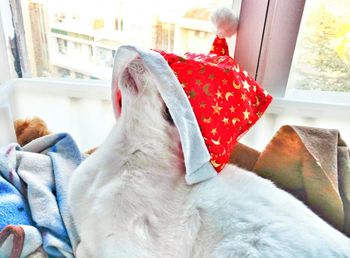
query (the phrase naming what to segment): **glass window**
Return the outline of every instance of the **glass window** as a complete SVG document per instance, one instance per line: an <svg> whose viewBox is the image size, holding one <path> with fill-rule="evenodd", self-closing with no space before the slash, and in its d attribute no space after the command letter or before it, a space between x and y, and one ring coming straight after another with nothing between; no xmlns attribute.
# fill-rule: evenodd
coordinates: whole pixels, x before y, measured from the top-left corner
<svg viewBox="0 0 350 258"><path fill-rule="evenodd" d="M139 0L95 0L91 1L77 0L21 0L26 32L26 41L28 48L28 53L33 77L42 76L80 78L93 78L110 80L115 51L120 45L131 44L146 48L156 48L177 53L183 53L188 51L203 52L208 52L215 35L212 32L212 25L208 18L214 9L221 6L233 7L233 0L151 0L147 1Z"/></svg>
<svg viewBox="0 0 350 258"><path fill-rule="evenodd" d="M303 16L294 56L287 90L297 89L302 90L333 91L344 92L350 92L350 4L349 0L307 0L306 2Z"/></svg>

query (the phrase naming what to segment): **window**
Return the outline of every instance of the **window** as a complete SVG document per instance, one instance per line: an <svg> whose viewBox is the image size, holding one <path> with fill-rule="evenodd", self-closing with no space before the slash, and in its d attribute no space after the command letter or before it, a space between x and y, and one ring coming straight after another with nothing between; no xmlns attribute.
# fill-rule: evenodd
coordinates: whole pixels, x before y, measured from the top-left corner
<svg viewBox="0 0 350 258"><path fill-rule="evenodd" d="M59 77L110 80L115 51L121 44L132 44L147 48L160 48L177 53L190 52L208 52L214 37L208 17L211 10L222 5L230 7L237 13L241 13L237 38L229 41L230 52L234 54L235 60L275 97L266 117L266 122L263 130L257 123L255 136L260 139L263 134L270 135L277 129L276 125L284 123L326 127L342 128L342 135L347 137L348 144L350 126L348 118L350 107L350 92L328 92L318 86L305 90L309 83L298 82L300 75L317 77L330 74L328 68L312 67L303 56L309 44L303 43L310 36L308 20L311 13L320 8L329 19L337 24L329 35L336 36L325 44L319 44L321 48L327 46L334 51L328 57L338 56L333 69L329 85L343 83L331 81L338 74L342 77L345 85L350 81L345 71L349 71L349 30L348 23L350 2L346 0L217 0L148 0L96 0L92 1L74 0L6 0L0 2L0 53L7 55L0 60L0 83L17 76L23 72L24 77ZM9 7L10 2L21 2L20 16L23 12L24 30L14 30L12 18L17 12ZM104 85L105 82L94 82L80 81L83 88L89 83ZM325 17L319 20L318 26L325 26ZM71 87L77 86L74 81L64 80ZM22 45L25 33L26 48ZM289 115L293 115L297 123L290 119ZM285 120L281 118L284 114L289 116ZM14 38L14 31L21 37ZM345 65L346 69L340 68L339 64ZM301 64L308 68L299 69ZM329 14L337 17L330 19Z"/></svg>
<svg viewBox="0 0 350 258"><path fill-rule="evenodd" d="M290 74L290 84L294 72L290 73L293 57L296 59L298 50L294 52L300 28L299 43L302 36L303 26L300 22L305 20L307 16L308 3L314 0L295 0L291 1L279 0L243 0L241 10L239 28L235 52L235 58L250 74L255 75L256 80L275 97L265 117L256 124L253 130L248 133L247 137L259 143L259 147L264 147L274 132L283 124L290 124L339 129L346 142L350 143L350 124L348 119L350 110L350 92L336 92L293 89L289 86L287 91L288 78ZM343 0L343 10L349 8L349 1ZM264 133L270 134L263 143L259 140L264 137ZM318 2L330 3L334 1L313 1ZM250 147L256 144L250 142ZM305 6L305 14L303 12Z"/></svg>
<svg viewBox="0 0 350 258"><path fill-rule="evenodd" d="M156 46L157 49L161 49L165 51L172 52L174 49L174 44L175 28L175 24L171 23L162 22L158 21L158 25L156 28L157 34L156 32L157 37Z"/></svg>
<svg viewBox="0 0 350 258"><path fill-rule="evenodd" d="M75 78L80 79L84 79L85 78L84 74L77 72L75 74Z"/></svg>
<svg viewBox="0 0 350 258"><path fill-rule="evenodd" d="M300 30L297 43L288 84L288 89L295 89L325 91L329 91L350 92L350 4L348 0L308 0L306 2Z"/></svg>
<svg viewBox="0 0 350 258"><path fill-rule="evenodd" d="M67 78L71 76L71 73L69 69L61 68L57 68L57 73L60 77Z"/></svg>
<svg viewBox="0 0 350 258"><path fill-rule="evenodd" d="M230 8L234 5L238 14L240 0L195 0L191 1L183 0L176 1L168 0L153 0L149 1L135 0L96 0L92 1L74 0L23 0L21 3L24 25L26 33L25 37L27 48L32 77L47 77L93 78L110 80L115 49L122 44L131 44L146 48L159 48L170 52L183 53L188 51L203 52L208 52L214 37L210 20L210 13L219 6L226 6Z"/></svg>
<svg viewBox="0 0 350 258"><path fill-rule="evenodd" d="M251 0L243 0L241 9L240 26L237 37L237 45L235 55L237 62L243 65L250 74L255 75L257 81L276 97L299 101L341 104L349 105L350 94L349 90L344 90L349 83L349 66L349 16L350 2L345 0L299 0L293 1L271 0L262 0L258 2Z"/></svg>
<svg viewBox="0 0 350 258"><path fill-rule="evenodd" d="M68 44L67 40L62 39L60 38L56 38L57 43L57 47L58 53L63 54L61 55L65 55L67 52L67 48Z"/></svg>

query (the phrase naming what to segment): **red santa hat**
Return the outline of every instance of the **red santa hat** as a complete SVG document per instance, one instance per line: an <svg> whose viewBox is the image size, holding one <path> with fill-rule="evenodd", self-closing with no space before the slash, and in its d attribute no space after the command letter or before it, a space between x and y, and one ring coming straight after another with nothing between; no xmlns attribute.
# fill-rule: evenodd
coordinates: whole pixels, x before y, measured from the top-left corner
<svg viewBox="0 0 350 258"><path fill-rule="evenodd" d="M238 139L251 128L264 112L272 100L271 96L229 56L228 47L225 37L233 35L237 29L238 20L229 9L221 8L213 14L212 19L217 28L217 34L212 48L209 54L187 53L183 56L180 56L162 51L152 51L142 50L132 46L123 46L119 48L115 58L113 73L112 95L116 117L120 114L118 103L120 99L119 81L123 72L133 59L137 58L143 61L149 76L151 76L173 119L175 124L178 129L183 150L186 169L186 180L188 184L197 183L217 175L228 162L233 148Z"/></svg>
<svg viewBox="0 0 350 258"><path fill-rule="evenodd" d="M197 120L198 124L211 158L211 162L217 172L220 172L228 162L233 148L238 139L248 131L261 116L272 101L272 97L245 71L238 65L234 59L229 56L229 50L225 37L231 36L236 32L238 24L238 20L229 8L220 8L213 14L211 19L217 29L217 34L209 54L186 53L184 56L180 56L160 51L159 52L165 59L175 74L187 96Z"/></svg>

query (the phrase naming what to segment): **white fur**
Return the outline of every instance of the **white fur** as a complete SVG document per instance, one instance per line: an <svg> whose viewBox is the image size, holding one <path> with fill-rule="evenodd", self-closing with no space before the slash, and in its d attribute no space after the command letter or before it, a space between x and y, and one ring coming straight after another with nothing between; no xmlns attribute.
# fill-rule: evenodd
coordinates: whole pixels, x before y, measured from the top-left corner
<svg viewBox="0 0 350 258"><path fill-rule="evenodd" d="M76 257L128 258L217 257L260 257L264 258L273 257L308 257L350 257L350 240L314 214L304 205L289 194L279 189L272 183L238 167L228 165L217 177L192 186L186 184L183 158L177 129L163 119L164 104L145 69L138 69L143 65L135 61L126 69L120 84L123 105L121 116L103 145L75 171L69 186L69 201L72 213L81 241L76 251Z"/></svg>

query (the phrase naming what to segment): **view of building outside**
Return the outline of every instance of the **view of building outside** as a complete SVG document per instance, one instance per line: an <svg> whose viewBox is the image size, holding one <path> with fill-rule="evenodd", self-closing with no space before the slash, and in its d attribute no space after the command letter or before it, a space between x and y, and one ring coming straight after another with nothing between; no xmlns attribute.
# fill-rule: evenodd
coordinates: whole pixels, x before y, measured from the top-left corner
<svg viewBox="0 0 350 258"><path fill-rule="evenodd" d="M350 4L349 0L307 0L305 7L299 34L288 84L288 89L295 89L318 90L329 91L350 92Z"/></svg>
<svg viewBox="0 0 350 258"><path fill-rule="evenodd" d="M181 54L188 51L193 52L209 52L214 36L211 23L209 18L212 11L219 6L232 7L232 0L179 0L175 1L165 0L93 0L89 1L79 0L22 0L22 9L26 34L26 40L32 76L49 77L62 77L88 79L101 79L110 80L114 56L118 47L125 44L135 45L144 48L153 48L160 49Z"/></svg>

